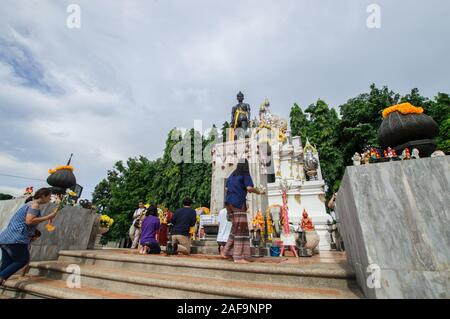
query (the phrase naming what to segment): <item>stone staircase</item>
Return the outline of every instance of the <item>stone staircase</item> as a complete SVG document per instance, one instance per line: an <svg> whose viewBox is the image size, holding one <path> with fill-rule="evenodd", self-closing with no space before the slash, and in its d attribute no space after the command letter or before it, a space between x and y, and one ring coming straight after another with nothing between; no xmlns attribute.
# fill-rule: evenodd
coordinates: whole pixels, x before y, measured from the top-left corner
<svg viewBox="0 0 450 319"><path fill-rule="evenodd" d="M216 240L215 239L213 240L195 240L191 242L191 254L195 254L214 255L218 255L218 245Z"/></svg>
<svg viewBox="0 0 450 319"><path fill-rule="evenodd" d="M195 298L271 298L278 299L293 298L297 299L312 298L363 298L356 284L354 274L344 262L328 262L289 258L264 258L257 262L246 264L236 264L211 256L154 256L150 255L142 256L128 250L115 249L111 250L72 251L60 251L58 261L32 262L29 274L25 277L13 277L5 283L6 288L0 289L0 298L22 298L105 299L180 298L184 299ZM69 265L79 265L81 272L81 288L69 288L66 281L74 276Z"/></svg>

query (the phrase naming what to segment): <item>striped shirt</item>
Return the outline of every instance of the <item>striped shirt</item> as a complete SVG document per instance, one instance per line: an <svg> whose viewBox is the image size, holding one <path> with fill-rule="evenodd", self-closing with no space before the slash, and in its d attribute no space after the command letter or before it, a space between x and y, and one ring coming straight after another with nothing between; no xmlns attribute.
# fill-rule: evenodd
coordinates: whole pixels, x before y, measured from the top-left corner
<svg viewBox="0 0 450 319"><path fill-rule="evenodd" d="M32 209L31 206L32 202L29 202L20 208L13 216L9 222L8 226L0 234L0 244L30 244L31 238L35 233L37 225L27 225L25 221L27 214L31 214L37 217L41 216L40 210Z"/></svg>

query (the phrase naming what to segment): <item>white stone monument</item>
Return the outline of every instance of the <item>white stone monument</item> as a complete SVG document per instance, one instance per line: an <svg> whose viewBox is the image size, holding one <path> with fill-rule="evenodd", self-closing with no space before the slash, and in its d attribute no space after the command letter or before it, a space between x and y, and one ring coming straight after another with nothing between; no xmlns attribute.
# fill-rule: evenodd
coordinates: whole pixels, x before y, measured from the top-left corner
<svg viewBox="0 0 450 319"><path fill-rule="evenodd" d="M286 120L270 113L268 99L260 106L259 119L252 122L250 137L244 140L231 141L217 144L212 150L212 166L211 213L216 215L224 206L226 178L232 173L236 166L237 160L244 157L248 159L250 166L250 170L255 186L265 187L268 196L260 196L249 194L247 200L249 211L249 227L251 227L251 220L257 211L261 211L265 215L267 207L283 204L281 188L281 183L284 179L289 186L288 197L289 222L297 226L301 223L303 208L307 211L313 222L320 237L319 250L330 250L330 236L328 232L327 221L333 219L326 213L325 202L324 181L322 177L318 152L308 141L303 149L301 138L299 136L291 137ZM267 179L270 174L275 175L275 180L267 184ZM268 162L272 164L268 167L264 165ZM274 222L280 219L274 216ZM266 153L266 145L270 147Z"/></svg>
<svg viewBox="0 0 450 319"><path fill-rule="evenodd" d="M279 142L272 146L273 157L275 173L275 182L268 184L268 196L269 206L278 205L282 205L281 186L282 181L286 180L289 186L288 196L289 222L297 226L301 223L303 209L306 209L314 224L317 232L320 236L319 250L330 250L330 236L328 232L327 220L331 220L331 216L326 213L325 202L324 182L320 168L318 153L314 147L308 143L305 147L317 161L317 170L313 171L305 170L305 156L300 137L297 136L290 139L288 134L286 142ZM309 172L311 176L306 175Z"/></svg>

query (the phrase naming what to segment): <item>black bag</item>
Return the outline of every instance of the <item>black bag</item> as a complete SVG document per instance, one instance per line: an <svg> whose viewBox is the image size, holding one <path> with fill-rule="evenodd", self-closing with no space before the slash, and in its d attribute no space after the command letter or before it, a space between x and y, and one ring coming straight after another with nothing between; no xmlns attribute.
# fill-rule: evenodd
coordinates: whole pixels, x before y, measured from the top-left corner
<svg viewBox="0 0 450 319"><path fill-rule="evenodd" d="M178 245L179 244L175 243L168 242L166 248L166 254L169 255L176 255L178 252Z"/></svg>
<svg viewBox="0 0 450 319"><path fill-rule="evenodd" d="M168 241L166 247L166 254L169 255L176 255L178 252L178 244L176 243L172 243L172 236L171 232L172 232L173 225L174 224L170 223L168 225Z"/></svg>

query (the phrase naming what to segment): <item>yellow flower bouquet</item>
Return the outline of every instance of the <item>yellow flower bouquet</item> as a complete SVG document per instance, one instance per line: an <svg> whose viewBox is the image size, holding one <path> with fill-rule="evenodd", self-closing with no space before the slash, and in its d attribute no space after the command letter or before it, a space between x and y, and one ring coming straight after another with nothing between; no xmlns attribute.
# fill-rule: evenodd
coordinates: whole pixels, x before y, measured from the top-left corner
<svg viewBox="0 0 450 319"><path fill-rule="evenodd" d="M114 221L113 219L106 215L102 215L100 219L100 227L105 228L109 228L113 225Z"/></svg>

